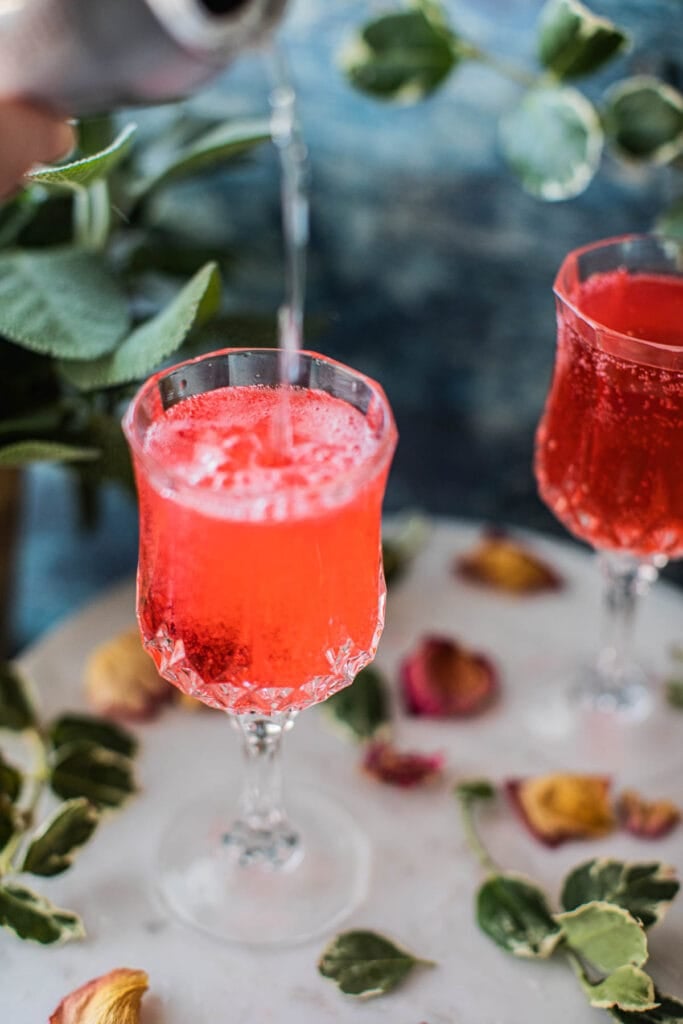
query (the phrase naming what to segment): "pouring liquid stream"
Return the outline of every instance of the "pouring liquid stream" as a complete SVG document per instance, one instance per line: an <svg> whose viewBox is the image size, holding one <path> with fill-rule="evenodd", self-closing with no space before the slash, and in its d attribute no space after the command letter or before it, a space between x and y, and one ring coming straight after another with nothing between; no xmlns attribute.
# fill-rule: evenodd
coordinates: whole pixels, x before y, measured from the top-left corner
<svg viewBox="0 0 683 1024"><path fill-rule="evenodd" d="M272 447L277 459L287 460L292 444L289 389L299 378L299 351L303 346L303 324L307 249L309 234L308 157L298 121L295 89L291 82L283 53L273 46L268 55L269 69L273 86L269 97L271 109L271 136L279 155L281 180L281 198L284 264L284 301L278 312L278 326L280 398L272 423Z"/></svg>

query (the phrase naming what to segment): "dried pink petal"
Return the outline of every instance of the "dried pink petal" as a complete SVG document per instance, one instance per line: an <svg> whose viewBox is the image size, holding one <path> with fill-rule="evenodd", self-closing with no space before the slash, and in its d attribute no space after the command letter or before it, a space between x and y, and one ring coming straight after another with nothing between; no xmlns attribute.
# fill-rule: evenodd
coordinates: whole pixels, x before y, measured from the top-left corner
<svg viewBox="0 0 683 1024"><path fill-rule="evenodd" d="M634 790L628 789L621 794L617 803L617 813L622 826L632 834L642 838L656 839L666 835L681 821L681 812L678 806L668 800L647 800Z"/></svg>
<svg viewBox="0 0 683 1024"><path fill-rule="evenodd" d="M488 531L474 550L456 560L454 568L458 574L470 580L498 589L517 594L526 594L557 589L564 584L560 575L526 546L500 531Z"/></svg>
<svg viewBox="0 0 683 1024"><path fill-rule="evenodd" d="M166 702L172 699L175 689L160 676L151 658L144 649L138 630L131 628L97 647L89 657L85 670L85 689L90 705L97 713L109 717L132 720L145 720L154 716Z"/></svg>
<svg viewBox="0 0 683 1024"><path fill-rule="evenodd" d="M72 992L64 998L49 1019L49 1024L139 1024L141 999L148 986L148 977L145 971L120 968L92 980Z"/></svg>
<svg viewBox="0 0 683 1024"><path fill-rule="evenodd" d="M491 660L483 654L471 651L453 640L438 636L425 636L413 652L403 660L400 670L400 679L407 709L411 714L435 717L453 717L470 716L481 712L491 704L499 691L498 674Z"/></svg>
<svg viewBox="0 0 683 1024"><path fill-rule="evenodd" d="M602 837L613 830L615 822L609 794L611 782L608 777L565 773L511 780L506 783L506 790L524 823L535 838L552 847L571 839L584 839Z"/></svg>
<svg viewBox="0 0 683 1024"><path fill-rule="evenodd" d="M426 755L415 752L398 752L390 742L376 741L367 746L363 762L363 769L382 782L391 785L407 788L435 781L441 776L444 765L444 759L442 754Z"/></svg>

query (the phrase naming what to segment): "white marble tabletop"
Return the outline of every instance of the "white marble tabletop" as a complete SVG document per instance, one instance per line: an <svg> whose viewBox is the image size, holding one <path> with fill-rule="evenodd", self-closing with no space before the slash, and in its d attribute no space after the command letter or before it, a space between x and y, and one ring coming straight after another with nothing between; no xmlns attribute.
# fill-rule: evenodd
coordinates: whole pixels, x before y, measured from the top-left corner
<svg viewBox="0 0 683 1024"><path fill-rule="evenodd" d="M415 972L399 991L379 999L355 1003L318 975L315 964L328 936L295 948L256 952L218 943L174 921L156 895L154 863L159 836L170 816L197 792L225 785L228 795L241 768L237 736L220 715L167 709L157 721L138 728L140 793L122 811L108 815L69 873L39 882L42 893L83 915L87 939L56 948L43 948L0 934L0 1023L43 1024L66 993L95 976L121 966L146 969L151 987L143 1002L142 1024L321 1024L357 1021L361 1024L546 1024L548 1019L584 1024L601 1019L585 1002L566 964L519 962L498 949L475 925L473 899L482 874L464 841L451 785L461 777L486 775L496 782L510 776L565 769L608 771L619 789L635 783L646 795L682 800L683 714L667 708L660 693L650 721L613 728L608 721L585 729L577 742L564 736L556 681L562 665L591 647L598 621L598 574L590 556L570 546L533 537L534 546L567 577L566 589L533 597L509 597L457 580L448 569L453 557L471 546L480 532L476 525L437 522L409 574L392 587L378 664L393 681L399 661L425 631L445 633L491 655L501 670L502 696L496 707L479 718L462 721L430 721L398 716L396 739L401 747L446 754L448 779L440 786L416 791L394 790L362 774L355 746L334 732L318 708L302 714L287 741L286 770L289 788L309 779L334 792L368 834L374 854L368 898L343 926L376 929L438 966ZM94 645L133 623L133 586L128 584L114 590L45 637L22 658L48 713L85 707L82 688L83 664ZM551 851L532 840L503 802L480 819L483 833L499 863L535 877L555 896L568 868L595 855L664 860L683 871L683 828L654 843L617 833L601 841L570 843ZM683 642L683 595L660 583L643 605L636 646L656 671L666 672L671 645ZM650 933L651 971L661 989L683 997L683 901Z"/></svg>

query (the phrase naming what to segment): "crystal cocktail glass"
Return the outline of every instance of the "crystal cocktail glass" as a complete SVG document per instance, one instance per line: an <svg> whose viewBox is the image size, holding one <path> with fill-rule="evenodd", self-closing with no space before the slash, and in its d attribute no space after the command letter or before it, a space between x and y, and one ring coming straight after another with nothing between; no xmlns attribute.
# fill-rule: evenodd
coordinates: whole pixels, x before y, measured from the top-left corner
<svg viewBox="0 0 683 1024"><path fill-rule="evenodd" d="M144 384L125 415L124 429L132 451L139 497L140 533L137 609L143 640L163 676L186 693L228 713L242 735L247 775L234 819L225 793L181 811L161 842L161 886L169 905L185 920L216 936L251 944L287 943L307 939L338 922L362 897L368 869L367 843L348 813L325 795L306 787L291 797L292 821L284 808L280 762L281 740L298 713L344 687L374 656L384 621L385 590L381 561L381 504L397 436L391 411L382 389L370 379L321 355L298 352L289 385L281 385L279 351L233 349L207 355L157 374Z"/></svg>
<svg viewBox="0 0 683 1024"><path fill-rule="evenodd" d="M535 467L540 496L569 531L597 549L604 578L605 636L596 660L584 667L573 687L574 705L636 718L647 716L653 700L646 673L632 656L632 635L637 601L669 559L683 556L683 261L681 248L674 242L647 235L634 235L595 243L568 254L555 279L558 334L554 374L536 440Z"/></svg>

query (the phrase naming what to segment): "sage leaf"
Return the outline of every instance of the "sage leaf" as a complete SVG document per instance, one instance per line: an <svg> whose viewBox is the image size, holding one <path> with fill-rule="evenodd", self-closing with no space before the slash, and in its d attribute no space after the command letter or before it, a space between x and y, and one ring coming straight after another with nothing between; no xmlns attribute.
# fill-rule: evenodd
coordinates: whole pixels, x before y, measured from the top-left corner
<svg viewBox="0 0 683 1024"><path fill-rule="evenodd" d="M355 88L377 98L401 102L415 102L435 91L461 61L457 37L439 21L429 17L424 10L414 9L385 15L363 27L346 46L339 57L343 70Z"/></svg>
<svg viewBox="0 0 683 1024"><path fill-rule="evenodd" d="M658 1004L654 1009L637 1012L630 1012L615 1008L610 1010L611 1016L622 1024L683 1024L683 1001L674 997L663 995L655 987L655 998Z"/></svg>
<svg viewBox="0 0 683 1024"><path fill-rule="evenodd" d="M564 938L573 951L600 973L609 974L620 967L628 965L639 967L645 963L648 955L646 935L642 925L624 909L611 903L594 901L580 906L574 910L556 915L556 920L560 924Z"/></svg>
<svg viewBox="0 0 683 1024"><path fill-rule="evenodd" d="M91 461L97 459L99 455L99 450L59 442L35 439L17 442L0 447L0 467L18 467L41 461L62 462L78 462Z"/></svg>
<svg viewBox="0 0 683 1024"><path fill-rule="evenodd" d="M353 683L334 694L324 702L323 708L335 723L343 727L354 739L362 741L371 739L388 726L390 719L390 711L388 689L384 678L374 666L368 666L358 673Z"/></svg>
<svg viewBox="0 0 683 1024"><path fill-rule="evenodd" d="M61 748L55 754L51 765L50 784L54 792L64 799L84 797L98 807L118 807L136 790L132 765L129 759L120 754L89 743L75 742Z"/></svg>
<svg viewBox="0 0 683 1024"><path fill-rule="evenodd" d="M97 181L107 177L114 168L130 151L137 128L135 124L131 123L123 128L112 142L100 151L71 162L52 167L40 168L29 173L29 181L46 186L73 189L85 188Z"/></svg>
<svg viewBox="0 0 683 1024"><path fill-rule="evenodd" d="M178 349L193 326L202 323L217 310L220 300L220 276L215 263L209 263L199 270L165 309L133 331L125 341L111 354L96 360L64 361L60 364L61 371L69 382L84 391L117 386L143 379L165 359Z"/></svg>
<svg viewBox="0 0 683 1024"><path fill-rule="evenodd" d="M495 798L497 792L495 786L489 780L483 779L472 779L463 781L456 786L454 791L457 798L461 803L468 804L472 804L479 801L487 801Z"/></svg>
<svg viewBox="0 0 683 1024"><path fill-rule="evenodd" d="M542 9L538 25L538 54L541 64L562 79L576 78L594 72L628 46L630 37L607 18L597 16L577 0L549 0Z"/></svg>
<svg viewBox="0 0 683 1024"><path fill-rule="evenodd" d="M37 723L34 708L28 692L27 684L18 671L11 665L7 663L0 663L0 729L6 729L14 731L20 731L34 727Z"/></svg>
<svg viewBox="0 0 683 1024"><path fill-rule="evenodd" d="M80 918L72 912L58 908L47 899L19 885L7 883L0 886L0 925L15 933L22 939L28 939L43 944L50 944L84 938L85 932Z"/></svg>
<svg viewBox="0 0 683 1024"><path fill-rule="evenodd" d="M585 190L597 171L603 150L604 137L598 114L592 104L579 92L572 88L554 88L538 87L528 91L519 105L500 119L500 136L503 153L512 171L516 174L525 190L538 198L548 201L557 201L572 198Z"/></svg>
<svg viewBox="0 0 683 1024"><path fill-rule="evenodd" d="M99 819L99 814L96 808L84 798L77 798L66 802L56 809L33 837L24 858L21 870L36 875L50 877L61 873L69 868L78 849L86 843L96 829Z"/></svg>
<svg viewBox="0 0 683 1024"><path fill-rule="evenodd" d="M622 155L633 160L645 160L656 163L665 163L678 155L683 147L683 94L656 78L649 76L635 76L617 83L606 95L603 117L606 133Z"/></svg>
<svg viewBox="0 0 683 1024"><path fill-rule="evenodd" d="M683 680L677 679L667 680L665 686L666 698L671 707L678 709L683 709ZM680 215L677 217L678 231L677 237L683 242L683 202L680 205ZM664 231L668 234L675 234L671 232Z"/></svg>
<svg viewBox="0 0 683 1024"><path fill-rule="evenodd" d="M382 545L383 567L386 584L390 586L403 575L425 543L428 536L429 529L427 521L424 516L417 514L412 514L390 533L385 533L382 538Z"/></svg>
<svg viewBox="0 0 683 1024"><path fill-rule="evenodd" d="M496 874L487 879L480 888L477 897L476 911L479 927L500 947L516 956L526 958L546 958L551 955L562 935L561 929L551 914L545 895L541 889L520 876L509 874Z"/></svg>
<svg viewBox="0 0 683 1024"><path fill-rule="evenodd" d="M0 334L19 345L37 353L70 359L94 359L112 350L125 335L130 326L127 299L99 255L72 247L51 247L43 249L14 250L0 255Z"/></svg>
<svg viewBox="0 0 683 1024"><path fill-rule="evenodd" d="M15 810L11 801L4 794L0 794L0 852L4 850L10 840L14 835L17 829L17 823Z"/></svg>
<svg viewBox="0 0 683 1024"><path fill-rule="evenodd" d="M15 803L22 789L23 781L23 776L21 771L14 766L7 762L0 751L0 798L5 798L11 803Z"/></svg>
<svg viewBox="0 0 683 1024"><path fill-rule="evenodd" d="M243 155L263 143L271 140L270 124L264 120L254 120L237 123L229 122L214 127L174 155L172 159L166 162L160 170L140 183L135 190L137 201L148 196L170 182L208 170L226 161Z"/></svg>
<svg viewBox="0 0 683 1024"><path fill-rule="evenodd" d="M582 988L592 1006L599 1009L609 1009L616 1007L626 1011L638 1011L654 1009L657 1005L653 981L642 969L631 965L626 965L619 968L597 984L590 984L585 976L580 978Z"/></svg>
<svg viewBox="0 0 683 1024"><path fill-rule="evenodd" d="M612 903L626 910L647 929L662 918L679 890L680 885L671 868L656 862L648 863L624 863L613 859L597 858L580 865L565 878L561 895L561 905L566 910L573 910L587 903L598 901Z"/></svg>
<svg viewBox="0 0 683 1024"><path fill-rule="evenodd" d="M376 932L365 930L354 930L337 935L325 949L318 964L320 974L336 983L343 993L363 998L382 996L400 985L417 965L434 966L431 962L419 959Z"/></svg>
<svg viewBox="0 0 683 1024"><path fill-rule="evenodd" d="M91 743L130 758L135 754L138 744L136 739L129 731L114 723L100 718L83 715L67 714L60 717L52 723L49 729L49 738L54 748L58 749L66 745L76 742Z"/></svg>

